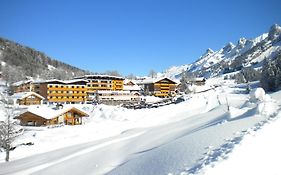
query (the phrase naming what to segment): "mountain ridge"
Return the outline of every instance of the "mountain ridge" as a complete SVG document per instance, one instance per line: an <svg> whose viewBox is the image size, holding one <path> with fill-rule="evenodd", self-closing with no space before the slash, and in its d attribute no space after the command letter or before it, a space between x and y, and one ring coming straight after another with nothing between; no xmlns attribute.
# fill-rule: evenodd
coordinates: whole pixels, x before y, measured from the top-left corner
<svg viewBox="0 0 281 175"><path fill-rule="evenodd" d="M253 39L239 38L236 45L230 42L220 49L215 51L209 48L197 59L193 60L197 60L187 66L186 67L185 72L195 74L195 76L203 76L207 78L216 76L231 72L240 71L244 67L248 67L259 68L263 65L263 61L267 58L273 59L279 54L281 54L281 27L277 24L273 24L270 28L268 32L260 35ZM172 66L174 74L167 69L164 73L160 74L160 76L171 77L169 78L179 79L181 76L182 70L182 66ZM181 73L178 73L177 68L181 71Z"/></svg>

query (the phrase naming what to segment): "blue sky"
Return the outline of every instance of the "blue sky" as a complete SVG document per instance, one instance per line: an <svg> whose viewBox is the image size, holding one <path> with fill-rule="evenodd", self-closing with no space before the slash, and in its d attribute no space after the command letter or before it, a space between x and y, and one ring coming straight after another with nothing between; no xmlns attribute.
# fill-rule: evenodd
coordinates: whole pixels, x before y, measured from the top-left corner
<svg viewBox="0 0 281 175"><path fill-rule="evenodd" d="M215 0L211 1L205 0L96 0L89 1L75 0L2 0L0 14L0 36L25 45L43 52L49 56L77 67L95 72L104 72L108 70L116 70L125 76L131 73L135 75L147 75L151 69L160 72L174 65L179 65L191 63L197 59L209 48L217 50L229 42L236 43L240 37L253 38L268 31L273 23L281 24L281 0L231 0L227 1Z"/></svg>

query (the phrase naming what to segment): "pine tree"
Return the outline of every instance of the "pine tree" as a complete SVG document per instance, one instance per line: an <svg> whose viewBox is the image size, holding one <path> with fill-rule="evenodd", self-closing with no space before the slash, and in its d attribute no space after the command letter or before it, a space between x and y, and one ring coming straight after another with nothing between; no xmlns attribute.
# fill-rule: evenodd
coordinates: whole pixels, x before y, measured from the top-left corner
<svg viewBox="0 0 281 175"><path fill-rule="evenodd" d="M281 56L279 55L274 61L267 59L266 60L262 70L261 78L260 83L261 81L261 85L265 90L266 91L274 91L278 90L281 86Z"/></svg>

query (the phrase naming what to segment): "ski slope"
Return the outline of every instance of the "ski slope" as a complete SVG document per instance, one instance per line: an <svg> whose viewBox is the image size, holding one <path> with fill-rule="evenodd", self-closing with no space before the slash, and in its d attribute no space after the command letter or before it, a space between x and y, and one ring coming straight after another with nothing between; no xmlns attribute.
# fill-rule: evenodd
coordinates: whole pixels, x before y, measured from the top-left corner
<svg viewBox="0 0 281 175"><path fill-rule="evenodd" d="M185 102L151 109L141 109L135 110L103 105L95 106L83 106L91 115L83 126L67 126L55 128L40 127L36 128L28 128L24 135L16 142L34 142L33 146L20 146L11 152L11 162L4 163L4 153L0 153L0 174L96 174L129 175L134 174L138 175L177 174L203 174L211 170L214 165L220 165L235 149L247 136L263 127L264 124L273 119L278 111L278 103L279 97L272 95L273 99L269 96L263 101L251 101L249 94L244 94L245 86L222 84L223 85L203 93L188 95ZM229 104L229 112L227 104ZM221 174L229 174L225 172Z"/></svg>

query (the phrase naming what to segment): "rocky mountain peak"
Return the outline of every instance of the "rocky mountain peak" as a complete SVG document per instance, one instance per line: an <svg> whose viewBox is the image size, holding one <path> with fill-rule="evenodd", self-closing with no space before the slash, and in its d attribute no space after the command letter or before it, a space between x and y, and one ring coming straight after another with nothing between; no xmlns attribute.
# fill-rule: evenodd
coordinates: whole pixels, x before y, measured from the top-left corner
<svg viewBox="0 0 281 175"><path fill-rule="evenodd" d="M224 48L223 46L223 53L227 53L231 51L235 46L233 43L229 42Z"/></svg>
<svg viewBox="0 0 281 175"><path fill-rule="evenodd" d="M242 46L246 44L247 39L245 38L240 38L238 41L237 45L240 46Z"/></svg>
<svg viewBox="0 0 281 175"><path fill-rule="evenodd" d="M281 36L281 27L277 24L275 24L271 26L269 32L268 37L270 40L274 40L279 37Z"/></svg>
<svg viewBox="0 0 281 175"><path fill-rule="evenodd" d="M214 51L210 48L209 47L206 51L207 55L209 53L214 53Z"/></svg>

